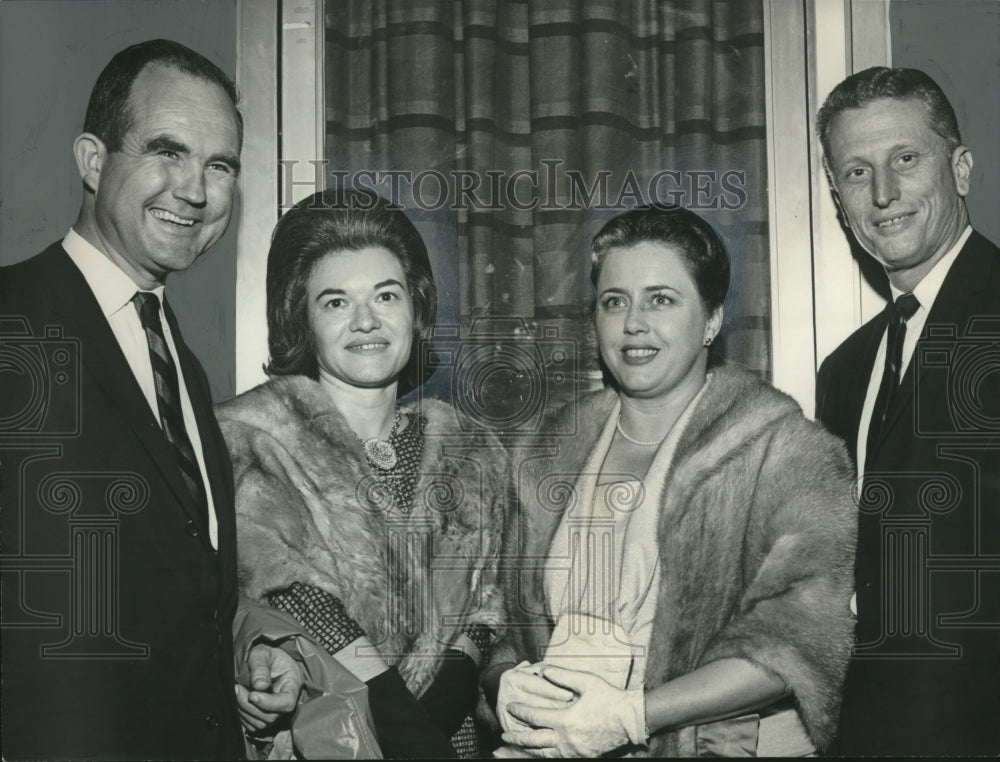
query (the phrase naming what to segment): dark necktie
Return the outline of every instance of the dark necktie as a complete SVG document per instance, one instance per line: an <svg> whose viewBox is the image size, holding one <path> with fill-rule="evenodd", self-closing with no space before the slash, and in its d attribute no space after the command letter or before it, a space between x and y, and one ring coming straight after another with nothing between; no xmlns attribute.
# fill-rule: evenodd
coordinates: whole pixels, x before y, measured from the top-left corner
<svg viewBox="0 0 1000 762"><path fill-rule="evenodd" d="M184 423L177 369L165 339L160 318L160 301L155 293L141 291L136 293L133 299L147 339L155 386L157 402L162 430L172 448L183 479L203 519L207 520L207 501L204 484L196 457Z"/></svg>
<svg viewBox="0 0 1000 762"><path fill-rule="evenodd" d="M876 447L893 396L900 383L900 370L902 363L902 352L906 331L906 323L920 307L919 300L911 293L906 293L899 296L893 305L889 320L885 364L869 427L866 448L866 459L870 459Z"/></svg>

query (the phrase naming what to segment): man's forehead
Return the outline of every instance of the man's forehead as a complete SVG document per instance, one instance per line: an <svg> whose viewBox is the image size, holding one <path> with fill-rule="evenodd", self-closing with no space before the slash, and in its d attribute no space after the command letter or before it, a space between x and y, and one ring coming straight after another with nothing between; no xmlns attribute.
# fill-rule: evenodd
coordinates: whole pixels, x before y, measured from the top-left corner
<svg viewBox="0 0 1000 762"><path fill-rule="evenodd" d="M865 145L900 144L922 139L942 140L933 128L929 112L923 102L917 98L881 98L857 108L846 109L836 114L830 125L830 146L834 161L843 159L842 151Z"/></svg>
<svg viewBox="0 0 1000 762"><path fill-rule="evenodd" d="M198 118L211 118L230 122L237 135L239 134L239 122L236 108L221 85L195 73L191 73L167 63L153 62L143 68L133 82L129 95L129 103L134 129L137 121L144 121L151 118L159 122L165 114L168 119L172 116Z"/></svg>
<svg viewBox="0 0 1000 762"><path fill-rule="evenodd" d="M847 108L837 113L831 122L831 134L860 125L869 125L874 122L885 123L892 123L901 128L932 129L930 114L922 100L916 97L897 98L883 97L869 102L855 108Z"/></svg>
<svg viewBox="0 0 1000 762"><path fill-rule="evenodd" d="M235 118L236 108L223 87L218 83L196 73L189 72L168 63L152 62L144 67L134 79L129 94L130 105L134 107L156 107L165 101L175 99L188 99L208 107L218 105L225 113L230 114Z"/></svg>

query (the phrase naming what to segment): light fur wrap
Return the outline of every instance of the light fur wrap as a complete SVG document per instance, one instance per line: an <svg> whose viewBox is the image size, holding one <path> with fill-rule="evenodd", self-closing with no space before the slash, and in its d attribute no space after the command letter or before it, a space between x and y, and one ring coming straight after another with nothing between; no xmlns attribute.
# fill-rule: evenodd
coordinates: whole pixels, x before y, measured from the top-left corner
<svg viewBox="0 0 1000 762"><path fill-rule="evenodd" d="M849 607L857 515L852 496L852 470L843 443L804 417L795 401L740 369L716 368L679 442L661 496L658 542L661 574L645 678L648 690L715 660L731 657L743 658L782 678L792 693L801 719L816 748L824 749L835 731L842 684L852 644L853 624ZM547 555L577 474L583 468L615 404L616 394L610 390L590 395L564 410L552 431L578 430L575 437L550 438L551 456L534 456L518 469L519 512L512 514L506 533L502 573L508 610L508 636L494 651L493 666L541 658L554 624L547 606L539 558ZM650 756L695 756L701 747L695 727L659 733L650 738Z"/></svg>
<svg viewBox="0 0 1000 762"><path fill-rule="evenodd" d="M386 492L374 478L357 439L318 383L300 375L276 378L215 409L232 458L236 490L239 580L242 592L255 601L296 581L312 585L337 596L389 664L396 665L411 691L420 696L437 674L443 652L468 622L500 626L503 609L497 583L497 557L509 493L507 463L500 445L490 433L462 431L452 408L440 401L424 400L419 409L426 418L424 449L411 512L385 504ZM403 412L416 413L417 407L409 404Z"/></svg>

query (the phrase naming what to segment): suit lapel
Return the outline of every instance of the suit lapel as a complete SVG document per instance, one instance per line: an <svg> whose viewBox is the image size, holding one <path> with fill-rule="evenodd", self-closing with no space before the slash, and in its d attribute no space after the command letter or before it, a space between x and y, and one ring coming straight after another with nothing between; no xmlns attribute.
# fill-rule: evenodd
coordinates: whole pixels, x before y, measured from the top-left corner
<svg viewBox="0 0 1000 762"><path fill-rule="evenodd" d="M109 402L108 408L114 411L128 425L191 519L200 527L207 529L182 478L173 453L97 301L82 275L61 247L52 261L52 274L54 311L64 317L66 334L80 338L83 367L102 389Z"/></svg>
<svg viewBox="0 0 1000 762"><path fill-rule="evenodd" d="M979 294L987 289L990 251L980 243L986 241L974 231L950 269L936 297L899 388L889 408L880 441L900 422L904 412L912 407L922 350L931 342L948 341L963 336L968 328L967 323L974 310L974 305L979 303ZM946 389L933 395L935 399L945 400Z"/></svg>
<svg viewBox="0 0 1000 762"><path fill-rule="evenodd" d="M861 417L879 346L888 323L889 308L869 323L865 332L860 338L859 351L848 358L853 365L848 374L839 374L842 379L846 375L851 379L842 392L842 414L846 423L843 432L844 438L851 453L855 453L855 463Z"/></svg>

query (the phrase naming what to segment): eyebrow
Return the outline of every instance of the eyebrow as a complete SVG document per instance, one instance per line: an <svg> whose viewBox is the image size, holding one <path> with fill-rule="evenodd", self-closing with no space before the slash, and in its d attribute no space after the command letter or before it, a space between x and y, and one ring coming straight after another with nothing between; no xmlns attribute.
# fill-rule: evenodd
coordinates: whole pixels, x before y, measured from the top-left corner
<svg viewBox="0 0 1000 762"><path fill-rule="evenodd" d="M145 143L145 152L152 153L162 150L168 150L186 155L190 153L190 149L182 143L170 137L161 135L153 137Z"/></svg>
<svg viewBox="0 0 1000 762"><path fill-rule="evenodd" d="M227 152L225 153L218 153L210 155L207 163L211 163L222 162L230 165L235 174L240 174L242 166L240 160L236 155Z"/></svg>
<svg viewBox="0 0 1000 762"><path fill-rule="evenodd" d="M152 137L145 145L145 153L153 153L163 150L168 150L179 154L190 155L190 147L168 136L160 135ZM222 162L231 166L234 172L238 174L241 170L241 164L239 157L228 152L223 152L210 155L206 164Z"/></svg>
<svg viewBox="0 0 1000 762"><path fill-rule="evenodd" d="M666 290L679 294L683 293L674 287L667 285L653 285L645 287L642 289L644 293L648 293ZM627 294L627 290L619 287L609 287L601 292L602 295L608 293Z"/></svg>
<svg viewBox="0 0 1000 762"><path fill-rule="evenodd" d="M931 150L929 147L916 144L911 140L906 142L898 143L891 146L886 150L889 155L895 154L901 151L909 151L915 153L926 153ZM848 165L852 165L859 162L866 164L871 163L868 158L857 154L853 154L838 162L837 171L842 170Z"/></svg>
<svg viewBox="0 0 1000 762"><path fill-rule="evenodd" d="M406 290L402 283L394 279L388 279L383 281L379 282L374 285L372 290L376 291L385 287L394 285L404 290ZM326 296L335 295L346 295L346 291L342 289L330 287L332 288L326 288L317 295L316 300L317 301Z"/></svg>
<svg viewBox="0 0 1000 762"><path fill-rule="evenodd" d="M319 293L314 301L318 301L323 298L327 296L334 295L343 295L347 293L342 289L330 288L326 288Z"/></svg>

